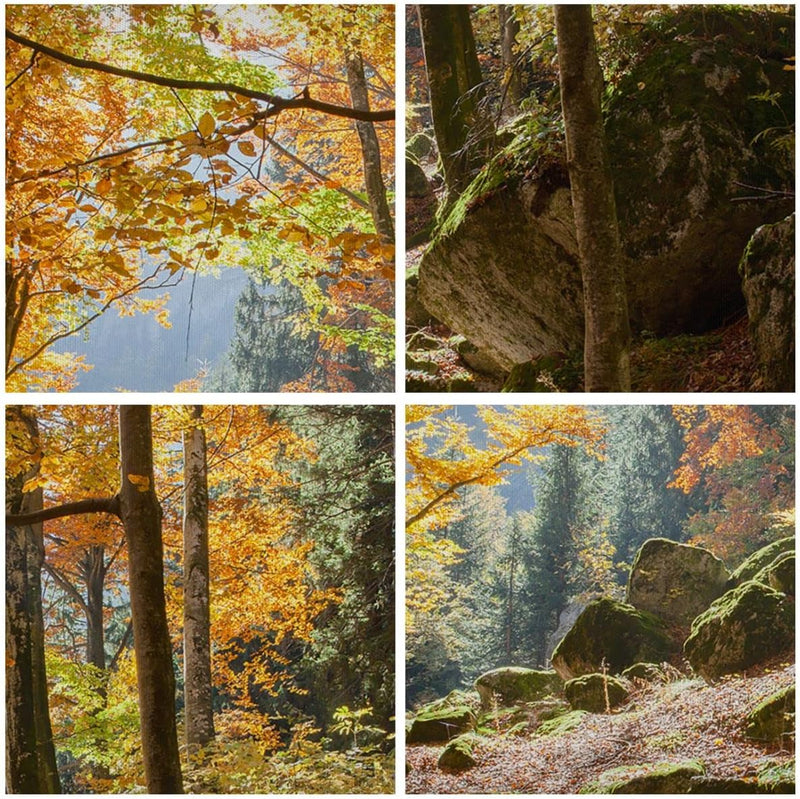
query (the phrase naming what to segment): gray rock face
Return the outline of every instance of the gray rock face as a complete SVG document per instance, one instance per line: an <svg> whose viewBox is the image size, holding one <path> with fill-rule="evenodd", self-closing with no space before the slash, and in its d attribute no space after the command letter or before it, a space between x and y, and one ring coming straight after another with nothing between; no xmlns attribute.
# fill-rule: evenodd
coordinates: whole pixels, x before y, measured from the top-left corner
<svg viewBox="0 0 800 799"><path fill-rule="evenodd" d="M750 332L760 367L764 391L793 391L795 386L794 364L795 360L795 293L794 288L795 266L794 242L795 234L795 218L793 214L780 222L760 227L751 238L740 263L743 290L747 305Z"/></svg>
<svg viewBox="0 0 800 799"><path fill-rule="evenodd" d="M724 593L729 575L722 561L706 550L665 539L650 539L643 544L635 557L629 577L625 601L635 607L655 614L670 624L688 628L694 618L709 607L712 602Z"/></svg>
<svg viewBox="0 0 800 799"><path fill-rule="evenodd" d="M407 156L405 161L406 177L406 197L413 198L424 198L431 194L432 190L424 171L420 165L414 160Z"/></svg>
<svg viewBox="0 0 800 799"><path fill-rule="evenodd" d="M520 702L532 702L560 692L563 687L563 681L555 671L543 671L517 667L502 667L482 674L475 682L475 688L480 695L482 708L487 709L491 707L495 696L501 705L508 707Z"/></svg>
<svg viewBox="0 0 800 799"><path fill-rule="evenodd" d="M714 681L724 674L737 673L777 655L793 652L795 636L794 629L794 602L786 595L756 581L749 581L729 591L713 603L709 609L695 619L689 636L684 644L684 653L695 671L707 681Z"/></svg>
<svg viewBox="0 0 800 799"><path fill-rule="evenodd" d="M670 639L663 622L656 616L608 598L603 598L588 604L571 629L557 646L552 655L552 666L565 681L586 674L602 672L605 665L609 674L617 674L638 661L661 662L667 660L677 647Z"/></svg>
<svg viewBox="0 0 800 799"><path fill-rule="evenodd" d="M703 332L717 326L744 302L736 266L755 228L786 217L792 202L730 202L743 192L739 183L777 188L791 184L791 169L768 148L752 144L754 137L768 126L786 124L777 108L775 119L754 96L767 90L779 92L790 116L793 108L793 77L781 59L794 54L793 42L779 43L767 32L778 25L778 17L762 12L709 11L703 21L692 10L679 12L675 23L620 82L606 109L606 124L626 266L629 309L633 329L662 335ZM556 146L538 155L525 130L489 164L457 204L420 265L420 300L432 313L507 368L547 353L577 349L583 342L582 292L566 168Z"/></svg>

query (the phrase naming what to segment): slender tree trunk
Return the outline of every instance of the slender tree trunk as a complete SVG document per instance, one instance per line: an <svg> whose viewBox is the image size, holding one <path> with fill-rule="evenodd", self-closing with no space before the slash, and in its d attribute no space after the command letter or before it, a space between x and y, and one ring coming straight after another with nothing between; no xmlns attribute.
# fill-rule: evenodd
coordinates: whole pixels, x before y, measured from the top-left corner
<svg viewBox="0 0 800 799"><path fill-rule="evenodd" d="M382 175L380 147L373 123L357 120L356 125L361 144L364 168L365 183L370 212L377 232L389 243L394 242L394 227ZM360 53L350 53L347 57L347 76L353 107L360 110L369 110L369 98L362 57Z"/></svg>
<svg viewBox="0 0 800 799"><path fill-rule="evenodd" d="M95 545L87 549L84 563L86 584L87 647L86 658L87 662L102 671L106 670L104 632L104 585L106 573L105 560L105 548L101 545Z"/></svg>
<svg viewBox="0 0 800 799"><path fill-rule="evenodd" d="M605 138L601 108L603 79L597 56L590 5L556 5L555 16L558 46L561 98L565 127L568 165L583 284L585 316L585 379L587 391L630 391L629 355L630 337L623 259L620 243L611 171Z"/></svg>
<svg viewBox="0 0 800 799"><path fill-rule="evenodd" d="M197 424L184 432L184 516L183 520L184 552L184 664L186 739L190 752L214 739L211 673L208 529L207 453L205 431L202 426L202 406L195 406L192 413Z"/></svg>
<svg viewBox="0 0 800 799"><path fill-rule="evenodd" d="M418 9L424 50L435 136L441 157L445 183L450 202L467 186L473 173L485 160L482 144L490 132L488 122L480 113L479 103L483 96L481 74L467 5L419 5Z"/></svg>
<svg viewBox="0 0 800 799"><path fill-rule="evenodd" d="M7 528L6 543L6 766L7 790L12 793L60 793L60 788L49 712L44 652L44 629L41 599L41 572L44 556L42 523L13 525ZM38 472L38 464L30 473L6 480L8 510L13 513L27 513L41 510L43 502L41 487L23 494L23 483ZM22 424L26 428L34 451L38 450L38 430L36 419L20 408L9 407L7 420Z"/></svg>
<svg viewBox="0 0 800 799"><path fill-rule="evenodd" d="M146 783L149 794L182 793L182 782L175 715L175 686L171 644L167 625L163 577L163 556L161 532L161 510L154 490L153 475L151 418L149 406L121 406L119 410L121 466L120 513L124 526L129 558L129 578L140 712L142 748Z"/></svg>
<svg viewBox="0 0 800 799"><path fill-rule="evenodd" d="M519 104L522 99L522 82L519 67L516 63L516 55L515 50L516 38L520 30L520 26L513 10L513 6L502 4L497 6L501 40L501 61L503 69L504 91L503 111L512 115L519 112Z"/></svg>

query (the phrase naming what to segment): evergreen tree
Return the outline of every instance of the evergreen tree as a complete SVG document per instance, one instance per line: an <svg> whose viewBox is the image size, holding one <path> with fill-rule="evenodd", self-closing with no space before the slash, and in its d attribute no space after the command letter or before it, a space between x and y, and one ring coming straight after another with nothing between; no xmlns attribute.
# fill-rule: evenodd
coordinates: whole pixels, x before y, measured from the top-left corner
<svg viewBox="0 0 800 799"><path fill-rule="evenodd" d="M576 536L584 521L589 459L580 449L556 444L551 448L543 471L535 483L536 508L534 514L520 514L519 523L528 530L529 543L523 555L526 572L525 582L521 594L526 616L523 623L532 663L543 665L548 657L547 636L557 628L559 615L566 605L571 594L570 569L577 561Z"/></svg>
<svg viewBox="0 0 800 799"><path fill-rule="evenodd" d="M642 543L649 538L662 537L677 541L684 540L684 524L691 511L692 497L668 486L683 450L682 431L669 406L619 406L607 408L610 423L607 438L606 460L603 466L602 502L608 516L611 543L616 547L616 561L630 564Z"/></svg>

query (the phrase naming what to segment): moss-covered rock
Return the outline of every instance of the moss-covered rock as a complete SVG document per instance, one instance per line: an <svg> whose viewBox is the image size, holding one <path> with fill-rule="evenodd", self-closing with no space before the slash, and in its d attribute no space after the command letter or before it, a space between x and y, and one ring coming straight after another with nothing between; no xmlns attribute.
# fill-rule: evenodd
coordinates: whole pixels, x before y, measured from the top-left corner
<svg viewBox="0 0 800 799"><path fill-rule="evenodd" d="M584 710L594 713L602 713L624 703L628 698L630 691L630 683L612 676L594 673L586 675L567 681L564 685L564 693L572 708L578 710Z"/></svg>
<svg viewBox="0 0 800 799"><path fill-rule="evenodd" d="M792 759L786 762L769 764L759 771L757 781L761 792L775 794L795 794L795 761L793 757Z"/></svg>
<svg viewBox="0 0 800 799"><path fill-rule="evenodd" d="M473 767L476 763L474 756L474 746L477 740L476 736L469 733L459 736L451 740L444 748L438 759L437 764L440 769L455 771L462 771Z"/></svg>
<svg viewBox="0 0 800 799"><path fill-rule="evenodd" d="M757 572L753 579L791 596L795 596L795 551L781 553L771 563Z"/></svg>
<svg viewBox="0 0 800 799"><path fill-rule="evenodd" d="M533 702L561 692L563 688L563 679L553 670L536 670L518 667L503 667L486 672L476 679L474 686L480 696L482 709L487 710L497 703L506 707L522 702Z"/></svg>
<svg viewBox="0 0 800 799"><path fill-rule="evenodd" d="M543 719L535 731L536 736L552 737L556 737L569 732L578 727L582 722L588 711L582 710L570 710L572 711L558 713L550 719Z"/></svg>
<svg viewBox="0 0 800 799"><path fill-rule="evenodd" d="M694 620L690 634L684 645L684 653L695 671L707 681L714 681L724 674L737 673L777 655L793 652L794 646L794 602L786 595L756 581L749 581L726 593L712 604L710 608Z"/></svg>
<svg viewBox="0 0 800 799"><path fill-rule="evenodd" d="M795 686L791 685L771 695L758 704L747 716L745 720L745 734L752 739L768 743L783 743L794 735L795 723Z"/></svg>
<svg viewBox="0 0 800 799"><path fill-rule="evenodd" d="M638 609L650 612L660 617L670 624L688 628L694 618L724 593L729 575L723 562L706 549L679 543L663 538L656 538L645 541L636 554L629 576L625 601Z"/></svg>
<svg viewBox="0 0 800 799"><path fill-rule="evenodd" d="M659 664L644 662L638 662L627 668L622 671L621 677L632 682L666 682L666 674L664 668Z"/></svg>
<svg viewBox="0 0 800 799"><path fill-rule="evenodd" d="M795 230L795 219L793 214L780 222L758 228L748 244L739 266L744 294L747 304L750 336L756 352L764 391L793 391L795 386L795 256L794 252Z"/></svg>
<svg viewBox="0 0 800 799"><path fill-rule="evenodd" d="M410 727L407 732L406 739L407 744L445 742L473 728L477 719L471 709L467 707L455 707L421 713L412 719Z"/></svg>
<svg viewBox="0 0 800 799"><path fill-rule="evenodd" d="M427 132L421 131L412 136L406 143L406 153L417 161L430 157L433 153L435 145L435 140Z"/></svg>
<svg viewBox="0 0 800 799"><path fill-rule="evenodd" d="M543 393L555 391L576 391L582 384L583 371L582 366L582 352L576 350L572 353L549 353L534 360L515 365L509 373L501 390L506 393L518 392L526 392Z"/></svg>
<svg viewBox="0 0 800 799"><path fill-rule="evenodd" d="M407 156L405 161L406 179L406 197L413 198L424 198L431 194L432 190L424 171L417 161Z"/></svg>
<svg viewBox="0 0 800 799"><path fill-rule="evenodd" d="M553 667L564 680L583 675L602 671L604 662L610 674L617 674L638 661L666 661L676 650L676 644L670 639L663 621L654 615L608 598L603 598L588 604L570 630L556 647L551 658Z"/></svg>
<svg viewBox="0 0 800 799"><path fill-rule="evenodd" d="M727 585L728 590L754 578L761 569L773 562L779 554L795 550L795 536L787 536L771 543L761 548L751 555L732 572Z"/></svg>
<svg viewBox="0 0 800 799"><path fill-rule="evenodd" d="M616 767L604 772L597 778L580 789L579 794L596 794L676 794L689 793L692 784L692 780L703 775L705 771L703 764L698 761L691 760L677 763L658 763Z"/></svg>
<svg viewBox="0 0 800 799"><path fill-rule="evenodd" d="M651 331L660 336L704 332L718 327L733 309L745 307L737 264L756 227L784 219L793 208L793 200L730 202L742 192L739 183L782 189L793 185L793 164L755 137L767 128L790 125L794 114L793 74L784 70L786 58L794 55L793 18L759 9L704 7L669 12L653 23L625 75L608 95L605 116L626 266L629 310L634 332ZM565 158L557 143L562 139L554 122L552 136L532 132L524 123L515 128L515 139L487 165L452 208L420 264L420 300L438 318L492 356L506 370L551 352L573 352L583 344L583 298ZM757 98L770 92L780 108Z"/></svg>

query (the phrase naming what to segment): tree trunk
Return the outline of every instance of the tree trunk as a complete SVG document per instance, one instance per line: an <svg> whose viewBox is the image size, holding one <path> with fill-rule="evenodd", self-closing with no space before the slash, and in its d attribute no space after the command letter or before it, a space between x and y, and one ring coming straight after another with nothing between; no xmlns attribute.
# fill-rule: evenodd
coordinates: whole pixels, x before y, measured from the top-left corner
<svg viewBox="0 0 800 799"><path fill-rule="evenodd" d="M120 512L124 527L129 557L129 579L141 726L142 752L148 793L183 793L175 715L175 684L172 660L172 651L167 624L163 578L163 559L161 529L161 510L154 490L150 406L121 406L119 410L121 467Z"/></svg>
<svg viewBox="0 0 800 799"><path fill-rule="evenodd" d="M467 5L419 5L418 9L428 81L435 137L441 157L449 203L468 185L472 175L486 160L482 145L490 131L488 121L481 116L479 103L483 96L482 79Z"/></svg>
<svg viewBox="0 0 800 799"><path fill-rule="evenodd" d="M86 589L87 644L86 659L88 663L104 672L106 668L104 634L104 583L106 574L105 559L105 548L101 545L95 545L87 549L84 562L85 569Z"/></svg>
<svg viewBox="0 0 800 799"><path fill-rule="evenodd" d="M49 712L44 651L44 629L41 599L41 571L44 559L42 523L13 525L7 529L6 543L6 764L7 790L12 793L60 793L60 788ZM43 503L42 488L23 494L23 484L38 472L38 464L30 472L6 480L8 510L14 514L40 511ZM9 407L8 419L26 427L34 452L38 450L38 430L36 419L20 408Z"/></svg>
<svg viewBox="0 0 800 799"><path fill-rule="evenodd" d="M357 120L356 126L361 143L366 190L370 211L376 230L388 244L394 242L394 227L382 175L380 147L373 123ZM369 110L369 98L362 57L359 53L349 53L346 60L347 76L353 107L360 110Z"/></svg>
<svg viewBox="0 0 800 799"><path fill-rule="evenodd" d="M558 47L561 99L565 125L568 165L583 284L585 316L585 382L587 391L630 391L629 356L630 333L623 261L620 243L610 163L605 140L601 108L602 74L598 61L590 5L556 5L555 12Z"/></svg>
<svg viewBox="0 0 800 799"><path fill-rule="evenodd" d="M207 459L205 432L202 426L202 406L195 406L192 413L197 424L184 432L184 516L183 520L184 552L184 680L186 738L190 754L196 747L202 747L214 738L211 674L210 633Z"/></svg>
<svg viewBox="0 0 800 799"><path fill-rule="evenodd" d="M501 61L503 69L504 90L503 105L503 112L512 115L519 112L519 104L522 99L522 81L519 67L516 63L515 45L520 26L513 10L513 6L502 4L497 6L501 40Z"/></svg>

